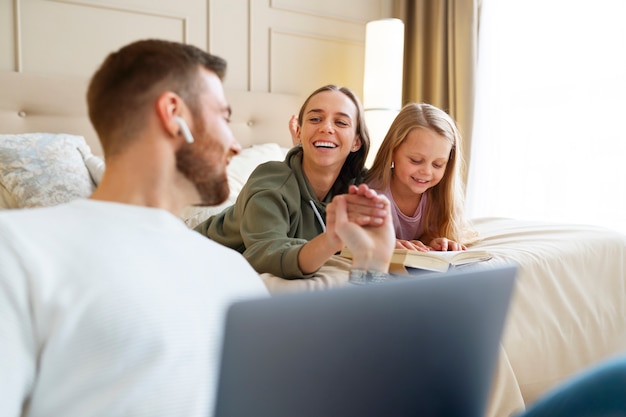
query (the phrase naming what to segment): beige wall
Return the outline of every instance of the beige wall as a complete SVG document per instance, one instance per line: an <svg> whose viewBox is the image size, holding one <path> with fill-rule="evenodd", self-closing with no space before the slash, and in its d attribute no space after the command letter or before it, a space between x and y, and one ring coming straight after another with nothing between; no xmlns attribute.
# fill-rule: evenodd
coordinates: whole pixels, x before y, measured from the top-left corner
<svg viewBox="0 0 626 417"><path fill-rule="evenodd" d="M89 76L108 53L131 41L142 38L155 37L195 44L227 59L230 66L225 84L230 89L298 94L303 97L316 88L329 82L352 87L360 96L362 91L365 27L366 21L392 16L392 0L163 0L159 1L149 0L0 0L0 70Z"/></svg>

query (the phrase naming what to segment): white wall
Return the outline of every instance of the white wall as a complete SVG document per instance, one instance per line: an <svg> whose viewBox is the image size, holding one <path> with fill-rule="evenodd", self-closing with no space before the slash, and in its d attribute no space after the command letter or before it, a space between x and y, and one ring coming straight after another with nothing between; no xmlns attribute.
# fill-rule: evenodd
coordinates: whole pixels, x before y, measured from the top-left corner
<svg viewBox="0 0 626 417"><path fill-rule="evenodd" d="M303 97L322 84L333 83L349 86L361 96L363 75L365 25L366 21L392 16L392 0L199 0L23 0L0 0L0 70L90 76L108 53L133 40L154 37L191 43L227 59L229 64L226 86L232 89L299 94Z"/></svg>

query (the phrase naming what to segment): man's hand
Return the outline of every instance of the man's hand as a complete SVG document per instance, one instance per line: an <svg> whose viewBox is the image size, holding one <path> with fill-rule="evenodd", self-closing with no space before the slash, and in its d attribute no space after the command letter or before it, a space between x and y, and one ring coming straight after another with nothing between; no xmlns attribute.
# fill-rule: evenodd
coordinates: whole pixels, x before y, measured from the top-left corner
<svg viewBox="0 0 626 417"><path fill-rule="evenodd" d="M349 219L348 200L350 195L341 195L335 196L332 202L327 207L327 226L339 236L352 253L353 259L352 267L356 269L373 270L387 273L395 243L395 234L391 217L390 204L386 197L378 196L375 192L369 199L371 204L376 206L376 210L382 210L385 214L380 223L375 226L363 226Z"/></svg>

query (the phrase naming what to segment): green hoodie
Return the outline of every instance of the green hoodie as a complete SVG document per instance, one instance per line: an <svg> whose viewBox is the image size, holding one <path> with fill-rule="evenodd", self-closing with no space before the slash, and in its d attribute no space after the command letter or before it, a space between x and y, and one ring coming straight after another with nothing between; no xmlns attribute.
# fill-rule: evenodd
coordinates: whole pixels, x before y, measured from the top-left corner
<svg viewBox="0 0 626 417"><path fill-rule="evenodd" d="M302 148L296 147L289 151L284 161L273 161L262 164L255 169L241 191L234 205L196 226L195 230L219 243L239 251L248 261L258 273L268 273L288 279L306 278L310 276L302 273L298 265L298 253L304 244L324 231L325 227L318 219L312 205L313 203L322 220L326 219L326 206L336 194L347 192L347 187L336 184L322 202L316 197L302 169Z"/></svg>

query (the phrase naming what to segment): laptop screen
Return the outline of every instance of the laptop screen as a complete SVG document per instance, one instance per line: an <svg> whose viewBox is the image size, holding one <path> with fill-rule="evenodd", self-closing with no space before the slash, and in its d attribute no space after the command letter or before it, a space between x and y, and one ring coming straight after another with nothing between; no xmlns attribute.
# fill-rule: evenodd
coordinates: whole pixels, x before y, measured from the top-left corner
<svg viewBox="0 0 626 417"><path fill-rule="evenodd" d="M281 417L446 416L482 417L485 412L503 327L514 284L516 269L513 265L491 269L463 270L417 278L398 278L379 284L308 293L281 295L268 299L243 301L232 305L227 316L215 413L215 417Z"/></svg>

